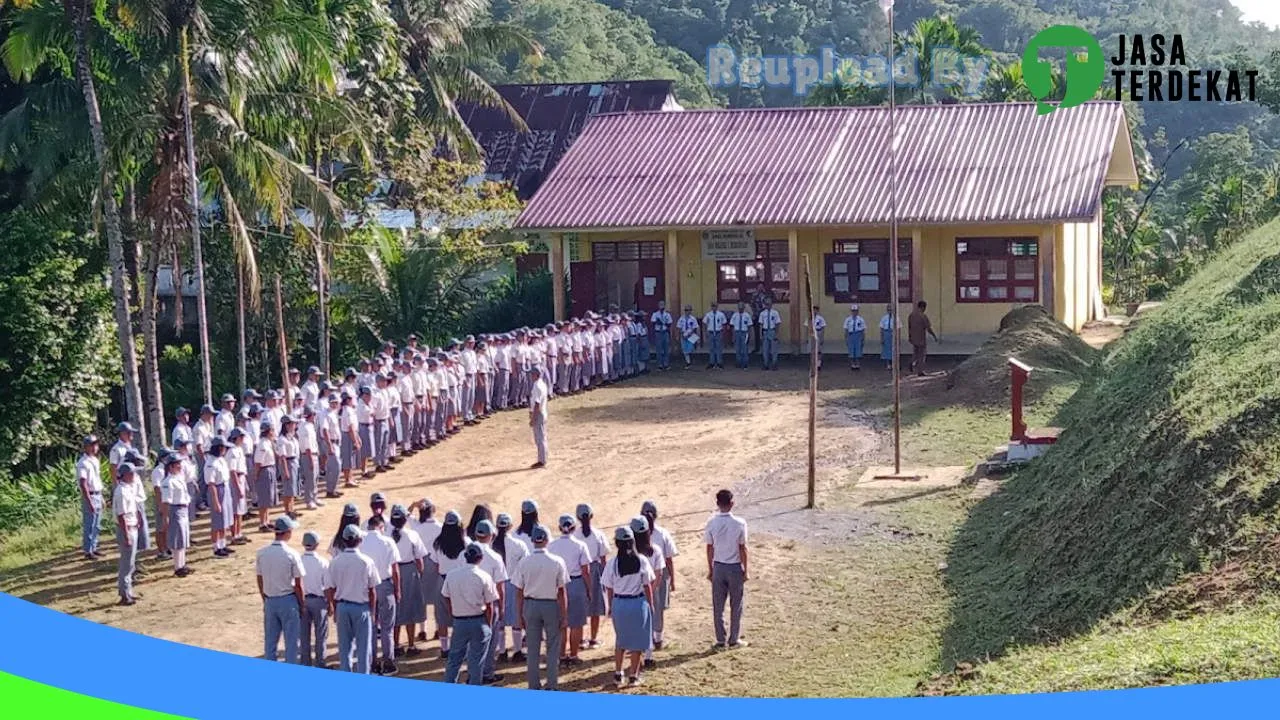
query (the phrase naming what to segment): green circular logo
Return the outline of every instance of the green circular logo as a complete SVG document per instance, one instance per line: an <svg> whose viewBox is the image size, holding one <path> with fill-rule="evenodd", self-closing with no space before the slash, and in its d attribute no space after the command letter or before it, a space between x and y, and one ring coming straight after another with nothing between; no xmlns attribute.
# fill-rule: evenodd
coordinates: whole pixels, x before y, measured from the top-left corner
<svg viewBox="0 0 1280 720"><path fill-rule="evenodd" d="M1055 25L1040 31L1029 42L1023 54L1021 66L1024 81L1031 95L1037 99L1037 110L1039 114L1046 114L1056 109L1077 106L1093 98L1101 86L1105 75L1105 61L1101 47L1096 38L1082 28L1066 25ZM1049 60L1039 58L1041 48L1056 48L1083 49L1083 53L1068 53L1064 73L1065 92L1061 101L1056 105L1045 102L1054 91L1053 67Z"/></svg>

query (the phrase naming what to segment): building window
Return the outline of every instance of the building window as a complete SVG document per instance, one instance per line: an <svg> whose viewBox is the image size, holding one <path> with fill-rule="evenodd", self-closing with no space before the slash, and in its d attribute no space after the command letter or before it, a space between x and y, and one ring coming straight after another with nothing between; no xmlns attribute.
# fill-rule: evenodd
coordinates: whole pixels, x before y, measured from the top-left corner
<svg viewBox="0 0 1280 720"><path fill-rule="evenodd" d="M891 248L887 239L834 240L832 253L825 256L826 294L839 303L859 302L870 303L887 303L891 301L892 274L891 269ZM900 238L898 250L899 300L903 303L912 302L912 240Z"/></svg>
<svg viewBox="0 0 1280 720"><path fill-rule="evenodd" d="M634 261L642 259L664 259L665 245L663 241L621 241L617 242L592 242L592 256L594 260L627 261Z"/></svg>
<svg viewBox="0 0 1280 720"><path fill-rule="evenodd" d="M790 271L788 242L784 240L760 240L756 242L757 255L755 260L723 261L717 263L717 301L723 303L750 302L759 284L763 283L772 293L775 303L785 303L790 301Z"/></svg>
<svg viewBox="0 0 1280 720"><path fill-rule="evenodd" d="M956 243L956 263L957 301L972 303L1036 303L1039 299L1038 239L1034 238L957 238Z"/></svg>

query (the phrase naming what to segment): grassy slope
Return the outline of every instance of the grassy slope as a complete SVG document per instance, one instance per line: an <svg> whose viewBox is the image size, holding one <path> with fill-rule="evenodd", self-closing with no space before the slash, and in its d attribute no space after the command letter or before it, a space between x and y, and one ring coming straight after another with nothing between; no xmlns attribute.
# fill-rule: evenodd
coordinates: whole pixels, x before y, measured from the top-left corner
<svg viewBox="0 0 1280 720"><path fill-rule="evenodd" d="M1165 682L1202 681L1264 675L1275 670L1274 618L1278 602L1267 599L1171 620L1122 615L1095 629L1097 621L1191 575L1210 576L1225 562L1236 564L1237 582L1254 589L1266 585L1249 576L1265 569L1236 562L1271 544L1280 494L1280 370L1280 225L1272 223L1235 246L1206 268L1113 349L1102 378L1085 386L1063 409L1062 417L1070 431L1046 458L1011 479L1002 491L976 505L951 548L947 584L953 598L951 625L944 638L942 663L978 659L1023 646L1005 658L985 666L959 686L962 692L994 692L1124 686ZM1089 631L1060 645L1027 645L1052 642Z"/></svg>

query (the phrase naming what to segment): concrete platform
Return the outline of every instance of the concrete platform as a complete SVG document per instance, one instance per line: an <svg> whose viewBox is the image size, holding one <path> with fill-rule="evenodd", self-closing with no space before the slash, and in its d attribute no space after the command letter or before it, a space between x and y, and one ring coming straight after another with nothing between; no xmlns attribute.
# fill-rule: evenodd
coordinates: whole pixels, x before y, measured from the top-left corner
<svg viewBox="0 0 1280 720"><path fill-rule="evenodd" d="M887 467L871 467L861 477L856 485L859 488L934 488L957 487L961 485L969 470L968 466L918 467L903 466L900 475L917 476L918 480L900 480L878 479L876 476L893 474L893 466Z"/></svg>

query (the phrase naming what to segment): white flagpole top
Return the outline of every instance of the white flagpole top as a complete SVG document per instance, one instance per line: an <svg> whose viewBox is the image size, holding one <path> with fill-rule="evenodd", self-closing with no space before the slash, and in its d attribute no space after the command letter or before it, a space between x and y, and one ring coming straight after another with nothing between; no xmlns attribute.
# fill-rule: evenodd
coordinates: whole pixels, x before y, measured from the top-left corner
<svg viewBox="0 0 1280 720"><path fill-rule="evenodd" d="M894 0L879 0L879 5L882 10L887 16L892 10L894 6Z"/></svg>

